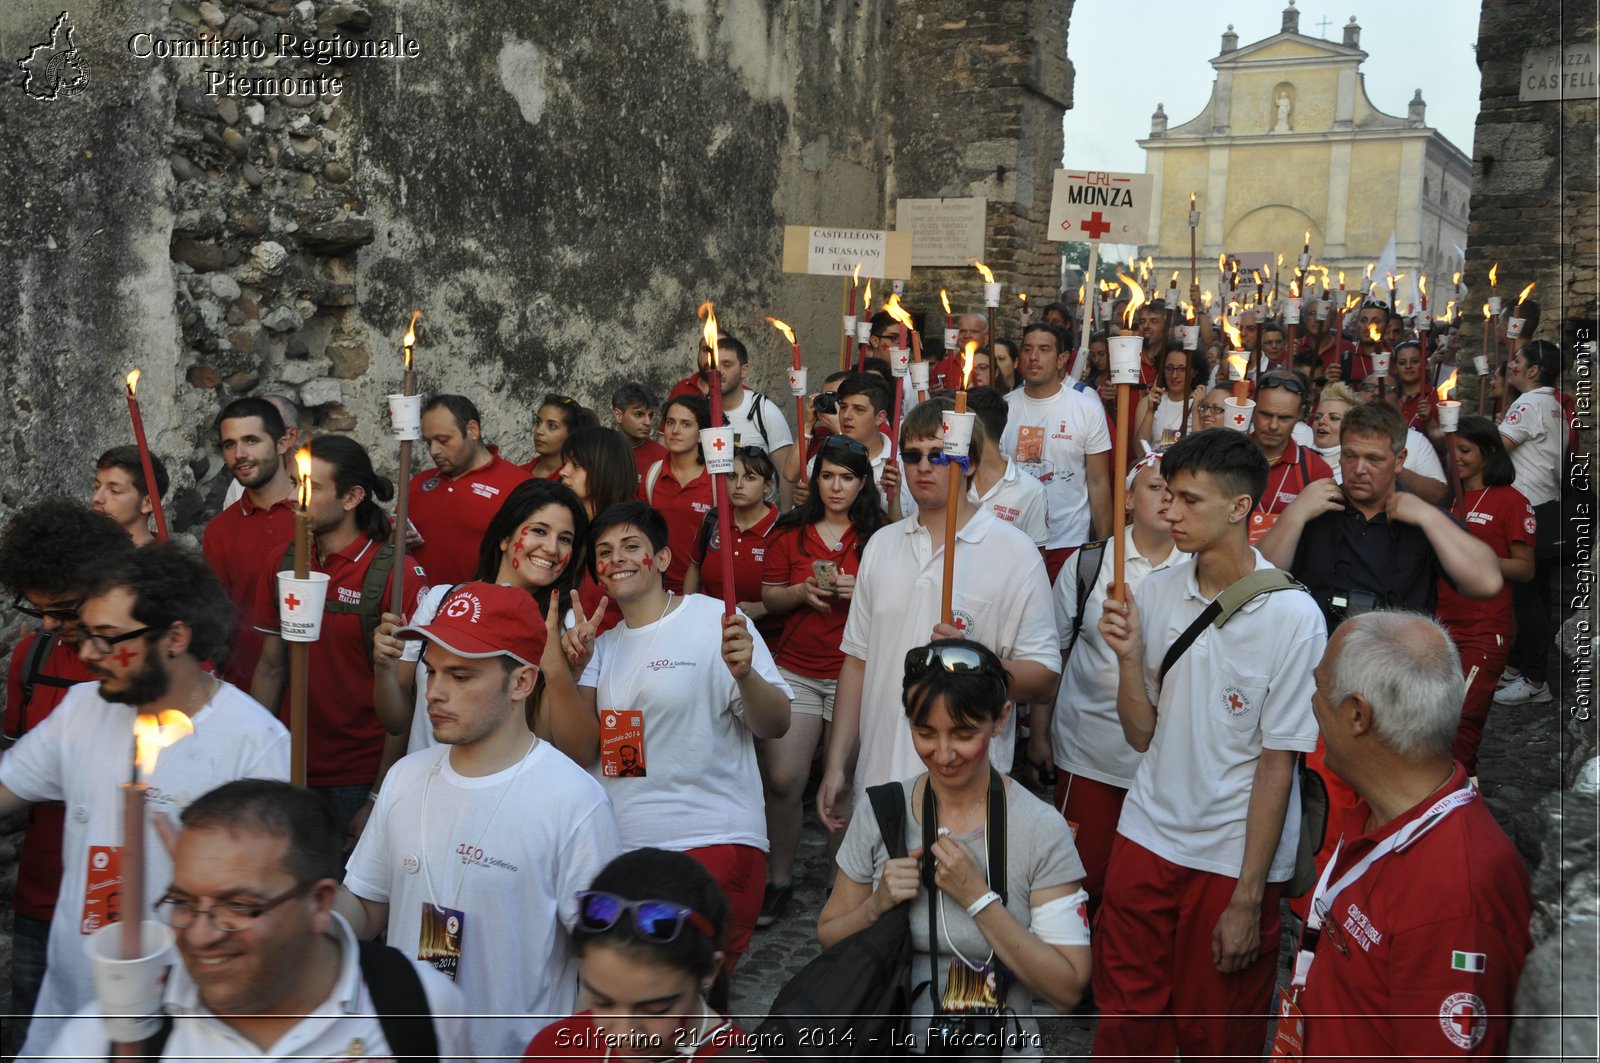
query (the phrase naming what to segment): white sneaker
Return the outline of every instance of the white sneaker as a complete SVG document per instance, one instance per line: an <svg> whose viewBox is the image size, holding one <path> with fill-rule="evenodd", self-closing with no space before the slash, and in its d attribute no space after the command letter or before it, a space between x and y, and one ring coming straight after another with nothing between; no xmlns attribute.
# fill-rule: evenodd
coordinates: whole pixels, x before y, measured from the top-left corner
<svg viewBox="0 0 1600 1063"><path fill-rule="evenodd" d="M1509 668L1497 679L1495 689L1498 691L1521 679L1520 673L1514 671Z"/></svg>
<svg viewBox="0 0 1600 1063"><path fill-rule="evenodd" d="M1552 696L1548 684L1533 685L1526 677L1519 676L1495 694L1494 701L1500 704L1543 704L1552 702Z"/></svg>

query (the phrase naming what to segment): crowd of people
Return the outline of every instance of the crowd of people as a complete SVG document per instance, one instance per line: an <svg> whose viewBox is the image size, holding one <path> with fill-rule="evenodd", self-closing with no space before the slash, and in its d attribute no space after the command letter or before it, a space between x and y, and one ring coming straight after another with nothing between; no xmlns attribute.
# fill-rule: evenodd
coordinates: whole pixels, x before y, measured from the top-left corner
<svg viewBox="0 0 1600 1063"><path fill-rule="evenodd" d="M1457 360L1458 341L1443 327L1416 342L1410 321L1369 297L1341 330L1309 303L1300 337L1254 311L1203 327L1188 350L1159 303L1130 315L1142 356L1129 419L1117 424L1106 339L1057 302L1004 338L982 314L959 319L974 367L932 345L931 394L890 370L901 327L880 313L853 367L827 376L800 425L747 383L750 351L725 332L663 401L634 381L611 394L610 420L555 392L536 407L529 464L508 462L471 396L428 396L420 424L431 467L408 477L404 552L391 532L393 486L354 438L309 433L282 397L234 399L215 420L215 439L233 483L195 550L154 540L147 517L168 486L164 465L121 446L99 458L91 499L48 498L20 509L0 537L0 580L38 626L11 651L0 773L0 814L32 806L15 896L12 1046L20 1058L103 1058L110 1043L83 939L124 918L169 925L178 951L149 1058L402 1055L537 1059L786 1053L730 1019L730 987L758 929L787 917L810 785L836 871L816 937L829 950L906 906L912 943L913 1039L1001 1015L1009 1053L1026 1055L1034 1005L1097 1008L1096 1057L1259 1056L1270 1032L1309 1058L1502 1053L1529 934L1528 873L1477 795L1478 750L1491 707L1546 704L1562 458L1570 446L1560 347L1537 336L1537 307L1525 302L1493 410L1441 433L1436 388ZM305 787L289 785L288 645L278 611L301 494L308 498L312 570L328 577L326 616L310 654ZM135 713L184 713L194 729L147 770L146 912L121 911L121 798ZM732 475L713 477L701 447L714 385L736 440ZM1230 382L1219 325L1237 326L1255 364L1249 381ZM976 417L967 457L945 454L954 389ZM1302 926L1291 984L1276 986L1284 901ZM1250 424L1223 423L1238 394L1252 399Z"/></svg>

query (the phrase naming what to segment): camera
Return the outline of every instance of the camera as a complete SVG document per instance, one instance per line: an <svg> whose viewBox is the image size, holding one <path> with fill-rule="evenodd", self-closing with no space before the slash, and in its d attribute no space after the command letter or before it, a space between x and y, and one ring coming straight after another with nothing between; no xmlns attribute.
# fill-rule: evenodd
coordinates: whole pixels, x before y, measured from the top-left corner
<svg viewBox="0 0 1600 1063"><path fill-rule="evenodd" d="M835 415L838 411L838 398L836 393L824 391L815 396L813 402L814 413L820 415Z"/></svg>
<svg viewBox="0 0 1600 1063"><path fill-rule="evenodd" d="M969 1012L957 1013L941 1012L930 1016L924 1058L939 1059L998 1059L1005 1054L1006 1040L1006 1015L995 1012Z"/></svg>

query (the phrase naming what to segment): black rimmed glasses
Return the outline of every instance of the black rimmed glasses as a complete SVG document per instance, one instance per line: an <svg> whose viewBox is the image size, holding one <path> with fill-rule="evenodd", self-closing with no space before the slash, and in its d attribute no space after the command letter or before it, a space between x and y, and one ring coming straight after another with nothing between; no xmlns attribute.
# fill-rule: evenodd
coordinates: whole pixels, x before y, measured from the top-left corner
<svg viewBox="0 0 1600 1063"><path fill-rule="evenodd" d="M209 918L214 928L221 933L235 933L249 928L266 913L306 893L317 884L315 880L300 883L284 893L265 901L254 903L235 903L215 904L208 908L200 908L181 898L167 895L156 902L155 907L171 927L178 930L191 929L202 916Z"/></svg>
<svg viewBox="0 0 1600 1063"><path fill-rule="evenodd" d="M610 930L625 916L631 915L632 928L643 939L663 943L675 940L686 924L709 940L717 941L716 930L707 918L689 907L662 900L630 900L608 892L591 890L579 892L577 898L579 903L578 924L581 929L596 933Z"/></svg>
<svg viewBox="0 0 1600 1063"><path fill-rule="evenodd" d="M111 654L114 646L143 636L162 631L163 627L155 626L145 626L118 635L87 634L83 635L83 642L98 654L103 655Z"/></svg>

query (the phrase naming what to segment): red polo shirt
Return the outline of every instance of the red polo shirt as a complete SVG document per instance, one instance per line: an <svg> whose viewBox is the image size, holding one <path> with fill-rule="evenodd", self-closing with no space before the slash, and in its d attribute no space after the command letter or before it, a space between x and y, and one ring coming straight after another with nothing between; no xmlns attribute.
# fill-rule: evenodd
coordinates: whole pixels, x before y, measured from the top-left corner
<svg viewBox="0 0 1600 1063"><path fill-rule="evenodd" d="M384 731L375 714L373 692L374 678L360 616L354 613L324 613L319 640L310 644L308 715L315 722L307 741L307 785L324 787L369 784L374 780L383 748ZM383 543L359 536L348 545L324 559L313 556L311 571L329 574L328 600L360 606L363 582ZM278 635L276 565L273 579L264 579L255 614L262 634ZM410 615L427 589L428 579L422 567L409 557L405 583ZM287 719L283 705L266 707Z"/></svg>
<svg viewBox="0 0 1600 1063"><path fill-rule="evenodd" d="M56 640L40 665L30 701L23 703L23 674L38 632L25 634L12 652L7 681L7 700L3 720L5 736L15 741L49 715L65 696L69 687L50 684L49 678L70 684L97 680L79 658L77 648ZM49 921L55 908L62 870L62 840L65 806L58 801L32 805L19 857L13 901L14 913L38 920Z"/></svg>
<svg viewBox="0 0 1600 1063"><path fill-rule="evenodd" d="M777 507L769 506L765 515L748 529L742 531L734 524L734 574L736 602L760 601L764 570L769 549L768 538L779 516ZM703 551L697 540L695 560L699 565L701 581L699 593L721 600L724 590L719 527L713 523ZM769 641L783 629L782 618L774 617L757 621L755 627Z"/></svg>
<svg viewBox="0 0 1600 1063"><path fill-rule="evenodd" d="M837 599L827 614L820 614L804 603L784 616L784 627L775 657L779 666L800 675L823 679L837 679L843 660L840 647L849 610L849 600ZM830 548L811 525L798 528L787 528L770 540L762 582L775 586L793 586L813 577L814 561L833 560L841 574L856 575L859 570L858 536L852 526L836 549Z"/></svg>
<svg viewBox="0 0 1600 1063"><path fill-rule="evenodd" d="M1537 527L1533 508L1514 486L1496 486L1464 492L1464 499L1458 500L1452 510L1473 536L1491 547L1498 558L1510 558L1512 544L1534 546ZM1458 643L1491 638L1497 634L1509 639L1513 631L1512 608L1513 583L1506 582L1499 593L1490 599L1469 599L1457 592L1446 580L1439 579L1436 614Z"/></svg>
<svg viewBox="0 0 1600 1063"><path fill-rule="evenodd" d="M1257 506L1257 512L1275 515L1282 512L1311 481L1332 478L1333 472L1324 459L1307 448L1301 446L1291 438L1277 460L1271 463L1265 489Z"/></svg>
<svg viewBox="0 0 1600 1063"><path fill-rule="evenodd" d="M664 446L654 440L647 439L631 447L638 473L638 482L641 498L644 479L650 468L657 460L663 461L668 457L668 453Z"/></svg>
<svg viewBox="0 0 1600 1063"><path fill-rule="evenodd" d="M1333 898L1298 1005L1305 1016L1304 1057L1324 1059L1425 1059L1469 1054L1500 1058L1507 1051L1516 988L1530 944L1530 876L1512 844L1480 797L1454 809L1409 845L1383 857ZM1390 822L1366 834L1369 806L1359 802L1331 832L1341 829L1345 842L1330 882L1406 824L1423 815L1441 796L1466 785L1465 770L1458 764L1446 787Z"/></svg>
<svg viewBox="0 0 1600 1063"><path fill-rule="evenodd" d="M491 462L451 480L436 469L415 475L409 486L409 517L426 542L414 552L417 560L440 583L455 584L471 580L476 571L483 534L510 492L529 477L525 471L498 456L498 448L490 446Z"/></svg>
<svg viewBox="0 0 1600 1063"><path fill-rule="evenodd" d="M700 527L705 514L713 507L712 478L702 465L698 475L686 485L680 485L671 472L667 461L663 460L661 468L649 497L650 504L664 516L668 526L668 543L671 553L668 569L664 575L664 587L675 593L682 593L684 577L692 560Z"/></svg>
<svg viewBox="0 0 1600 1063"><path fill-rule="evenodd" d="M248 690L261 652L262 636L256 629L255 611L265 572L273 572L294 534L294 501L289 497L265 509L253 506L247 493L208 523L203 534L202 553L238 611L238 627L232 652L222 677L242 690Z"/></svg>
<svg viewBox="0 0 1600 1063"><path fill-rule="evenodd" d="M1408 398L1401 398L1399 406L1399 412L1406 421L1408 426L1425 431L1427 421L1436 419L1437 403L1434 404L1428 418L1424 419L1418 418L1423 398L1429 394L1430 390L1424 381L1424 387L1415 395ZM1396 383L1396 387L1401 386Z"/></svg>

